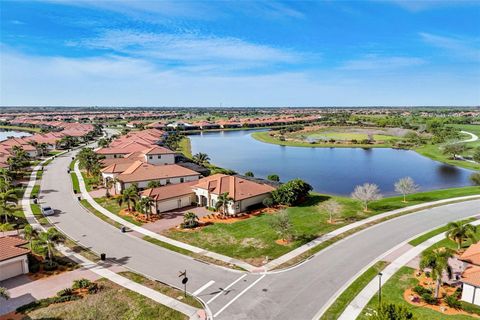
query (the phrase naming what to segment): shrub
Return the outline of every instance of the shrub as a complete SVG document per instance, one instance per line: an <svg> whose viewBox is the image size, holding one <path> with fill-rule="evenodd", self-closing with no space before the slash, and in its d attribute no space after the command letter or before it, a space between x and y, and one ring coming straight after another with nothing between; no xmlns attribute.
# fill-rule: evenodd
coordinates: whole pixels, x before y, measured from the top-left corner
<svg viewBox="0 0 480 320"><path fill-rule="evenodd" d="M79 289L88 288L88 287L91 283L91 281L87 279L83 278L82 279L76 280L74 280L72 287L74 289Z"/></svg>
<svg viewBox="0 0 480 320"><path fill-rule="evenodd" d="M268 175L267 178L268 180L277 182L281 180L280 179L278 175L276 174L270 174L272 175Z"/></svg>
<svg viewBox="0 0 480 320"><path fill-rule="evenodd" d="M265 207L272 207L275 203L272 197L268 197L266 198L262 201L262 202Z"/></svg>
<svg viewBox="0 0 480 320"><path fill-rule="evenodd" d="M97 283L93 282L86 288L88 289L88 293L91 294L97 293L100 289L99 285Z"/></svg>
<svg viewBox="0 0 480 320"><path fill-rule="evenodd" d="M250 171L249 171L245 173L245 176L248 177L254 177L254 173Z"/></svg>
<svg viewBox="0 0 480 320"><path fill-rule="evenodd" d="M432 294L428 293L423 293L421 296L421 297L427 304L431 304L433 305L437 304L437 300Z"/></svg>
<svg viewBox="0 0 480 320"><path fill-rule="evenodd" d="M450 295L446 295L443 300L449 307L456 309L460 309L462 308L462 304L461 303L458 299L458 295L454 293L455 294Z"/></svg>
<svg viewBox="0 0 480 320"><path fill-rule="evenodd" d="M28 257L29 272L34 273L38 272L40 269L40 264L38 260L31 254L29 254Z"/></svg>
<svg viewBox="0 0 480 320"><path fill-rule="evenodd" d="M65 288L65 289L58 291L57 294L58 297L69 296L73 294L73 289L71 288Z"/></svg>
<svg viewBox="0 0 480 320"><path fill-rule="evenodd" d="M412 290L414 292L420 295L420 296L424 294L425 293L432 294L432 290L429 289L419 285L415 286Z"/></svg>
<svg viewBox="0 0 480 320"><path fill-rule="evenodd" d="M58 263L54 261L49 262L43 263L43 270L46 271L53 271L57 269L58 267Z"/></svg>
<svg viewBox="0 0 480 320"><path fill-rule="evenodd" d="M299 202L305 198L313 188L307 183L300 179L293 179L282 185L278 188L272 192L272 197L276 204L277 203L287 205L291 205Z"/></svg>

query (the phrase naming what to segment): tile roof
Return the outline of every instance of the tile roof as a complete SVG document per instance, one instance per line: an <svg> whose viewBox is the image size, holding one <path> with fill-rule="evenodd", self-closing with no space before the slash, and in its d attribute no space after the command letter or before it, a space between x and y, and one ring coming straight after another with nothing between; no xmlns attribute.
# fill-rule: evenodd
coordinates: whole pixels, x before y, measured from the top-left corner
<svg viewBox="0 0 480 320"><path fill-rule="evenodd" d="M276 189L269 185L255 182L237 177L221 174L215 174L201 179L200 179L197 184L193 186L195 188L204 189L214 194L219 195L226 192L236 201L245 199L268 193Z"/></svg>
<svg viewBox="0 0 480 320"><path fill-rule="evenodd" d="M479 266L475 266L469 265L462 274L461 279L460 279L462 282L470 284L475 286L480 287L480 268Z"/></svg>
<svg viewBox="0 0 480 320"><path fill-rule="evenodd" d="M160 201L169 199L190 194L194 193L191 187L199 181L192 181L190 182L181 183L177 184L173 184L154 188L144 190L141 194L143 196L150 197L156 201Z"/></svg>
<svg viewBox="0 0 480 320"><path fill-rule="evenodd" d="M477 244L472 244L465 252L460 255L459 259L466 262L476 265L480 265L480 243L475 243Z"/></svg>
<svg viewBox="0 0 480 320"><path fill-rule="evenodd" d="M180 177L193 176L198 176L201 175L197 172L183 167L175 164L159 165L154 165L146 163L139 161L135 161L121 174L116 178L119 180L125 182L132 182L147 181Z"/></svg>
<svg viewBox="0 0 480 320"><path fill-rule="evenodd" d="M23 255L27 254L31 251L25 248L19 247L28 243L29 242L19 237L13 236L6 236L0 238L0 261L4 261Z"/></svg>

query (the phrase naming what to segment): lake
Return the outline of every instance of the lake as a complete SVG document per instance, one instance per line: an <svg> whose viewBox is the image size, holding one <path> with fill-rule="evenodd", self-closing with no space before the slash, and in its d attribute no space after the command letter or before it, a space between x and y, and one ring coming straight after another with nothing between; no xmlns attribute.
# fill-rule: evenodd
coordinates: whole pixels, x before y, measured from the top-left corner
<svg viewBox="0 0 480 320"><path fill-rule="evenodd" d="M411 150L400 150L385 148L364 149L360 148L323 148L289 147L270 144L260 142L251 137L252 131L222 131L190 135L192 153L204 152L208 154L215 165L234 170L241 174L251 170L258 177L264 178L270 174L278 174L283 182L296 178L300 178L310 183L317 192L341 195L349 195L353 190L355 186L367 182L377 184L384 195L391 195L395 193L393 184L400 178L408 176L412 177L422 190L429 190L465 186L470 185L469 177L472 171L440 163L422 156Z"/></svg>
<svg viewBox="0 0 480 320"><path fill-rule="evenodd" d="M30 136L31 134L27 132L15 131L3 131L1 128L0 131L0 141L6 140L9 137L19 137Z"/></svg>

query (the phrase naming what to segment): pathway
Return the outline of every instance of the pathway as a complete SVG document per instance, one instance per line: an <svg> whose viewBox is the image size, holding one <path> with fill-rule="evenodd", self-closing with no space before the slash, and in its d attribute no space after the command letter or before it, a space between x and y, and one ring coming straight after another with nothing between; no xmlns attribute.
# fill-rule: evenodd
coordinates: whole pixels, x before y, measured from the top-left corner
<svg viewBox="0 0 480 320"><path fill-rule="evenodd" d="M461 133L466 134L471 136L471 138L461 141L459 142L464 143L474 142L478 140L479 138L478 136L470 132L464 131L460 131Z"/></svg>
<svg viewBox="0 0 480 320"><path fill-rule="evenodd" d="M443 232L435 236L414 247L402 254L390 264L382 271L382 286L402 267L406 265L418 256L424 251L436 243L445 239L445 234ZM356 319L361 313L371 299L378 291L378 278L375 278L354 298L339 318L339 320L349 320ZM470 223L476 226L480 225L480 219ZM406 240L404 244L408 243ZM352 282L356 279L352 279Z"/></svg>

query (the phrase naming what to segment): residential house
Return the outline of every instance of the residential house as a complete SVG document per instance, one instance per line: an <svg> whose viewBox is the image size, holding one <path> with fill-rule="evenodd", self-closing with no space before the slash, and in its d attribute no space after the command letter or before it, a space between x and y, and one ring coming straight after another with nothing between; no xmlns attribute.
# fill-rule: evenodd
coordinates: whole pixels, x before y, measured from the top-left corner
<svg viewBox="0 0 480 320"><path fill-rule="evenodd" d="M470 246L464 253L460 255L459 259L468 264L461 276L460 280L463 284L463 287L461 300L470 303L480 306L480 243L477 243Z"/></svg>
<svg viewBox="0 0 480 320"><path fill-rule="evenodd" d="M5 236L0 238L0 281L8 279L22 274L26 274L29 272L28 265L28 255L31 251L22 247L29 242L19 237L13 236Z"/></svg>

